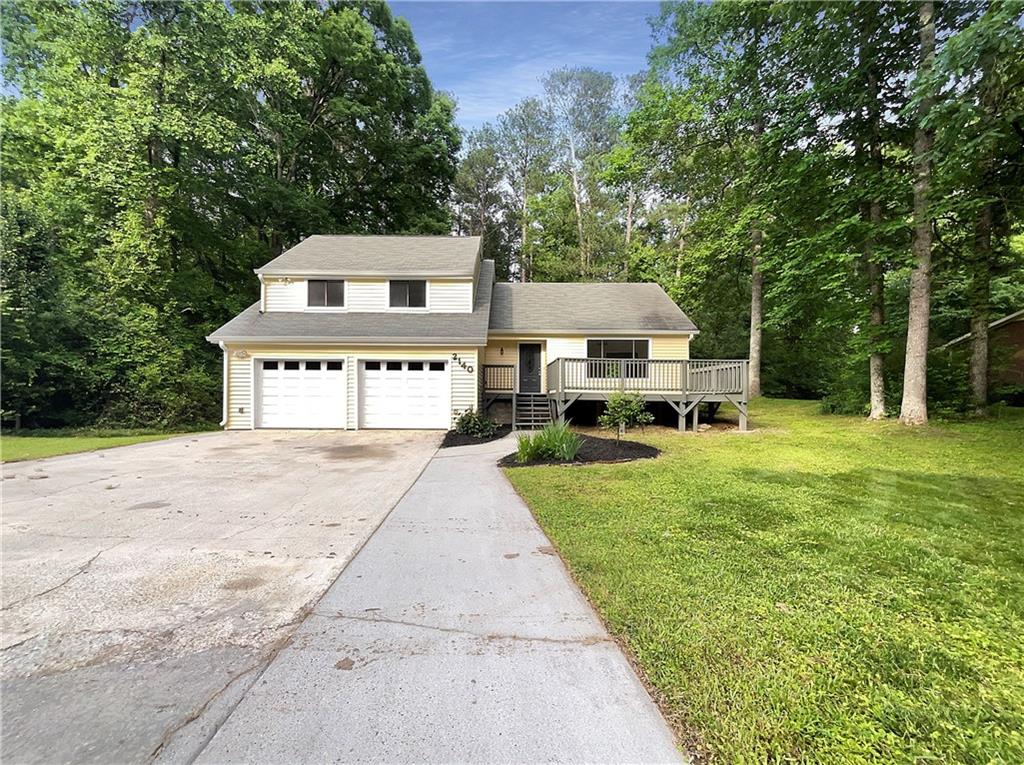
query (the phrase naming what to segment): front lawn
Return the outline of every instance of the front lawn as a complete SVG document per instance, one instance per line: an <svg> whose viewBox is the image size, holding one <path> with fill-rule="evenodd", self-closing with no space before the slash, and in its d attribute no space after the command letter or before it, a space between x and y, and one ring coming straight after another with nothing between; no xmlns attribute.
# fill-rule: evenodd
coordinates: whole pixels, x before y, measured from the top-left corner
<svg viewBox="0 0 1024 765"><path fill-rule="evenodd" d="M116 431L111 434L98 432L82 435L48 434L42 435L12 435L4 434L0 439L0 461L7 462L21 461L96 450L165 439L179 434L171 433L127 433L123 431Z"/></svg>
<svg viewBox="0 0 1024 765"><path fill-rule="evenodd" d="M985 422L935 425L922 430L819 414L815 403L764 400L751 407L755 433L717 432L696 435L656 429L630 436L664 450L660 459L617 465L523 468L506 471L611 629L632 649L684 745L722 762L909 763L939 762L1024 763L1024 413L1017 409Z"/></svg>

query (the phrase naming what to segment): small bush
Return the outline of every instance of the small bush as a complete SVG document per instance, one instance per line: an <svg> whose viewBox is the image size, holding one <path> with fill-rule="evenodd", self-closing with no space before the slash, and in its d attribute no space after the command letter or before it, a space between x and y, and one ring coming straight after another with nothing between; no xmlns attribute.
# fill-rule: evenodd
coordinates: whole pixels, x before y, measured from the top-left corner
<svg viewBox="0 0 1024 765"><path fill-rule="evenodd" d="M498 429L498 424L489 418L472 409L467 409L458 416L455 425L454 430L460 434L478 438L487 438L493 435Z"/></svg>
<svg viewBox="0 0 1024 765"><path fill-rule="evenodd" d="M602 428L615 429L617 439L625 434L626 430L630 427L647 425L654 421L654 416L646 410L645 402L642 395L634 393L612 393L609 397L605 411L599 416L598 421Z"/></svg>
<svg viewBox="0 0 1024 765"><path fill-rule="evenodd" d="M542 460L551 460L569 462L574 460L582 445L583 441L581 437L570 430L567 424L555 422L548 425L537 433L519 435L516 460L521 464Z"/></svg>

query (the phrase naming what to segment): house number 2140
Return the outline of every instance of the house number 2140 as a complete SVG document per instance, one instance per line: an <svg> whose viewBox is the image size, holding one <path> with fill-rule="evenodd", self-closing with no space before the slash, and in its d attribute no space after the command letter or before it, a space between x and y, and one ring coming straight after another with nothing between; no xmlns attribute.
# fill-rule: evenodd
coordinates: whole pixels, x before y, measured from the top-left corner
<svg viewBox="0 0 1024 765"><path fill-rule="evenodd" d="M459 366L467 372L471 374L474 372L473 366L468 364L463 360L460 357L457 353L453 353L452 358Z"/></svg>

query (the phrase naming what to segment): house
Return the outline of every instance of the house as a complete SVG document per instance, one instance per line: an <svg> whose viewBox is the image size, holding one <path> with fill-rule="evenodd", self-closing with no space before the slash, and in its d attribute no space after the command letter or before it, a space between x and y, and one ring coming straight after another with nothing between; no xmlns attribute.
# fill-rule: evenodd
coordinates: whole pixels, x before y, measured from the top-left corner
<svg viewBox="0 0 1024 765"><path fill-rule="evenodd" d="M275 428L449 428L460 412L471 409L504 415L520 426L538 425L565 414L575 401L606 399L614 390L636 391L650 401L665 401L679 413L680 428L701 401L730 401L740 408L743 427L746 419L746 361L689 361L689 344L698 329L658 285L611 283L494 283L494 262L480 259L480 237L319 235L309 237L257 270L261 299L207 337L223 350L224 399L223 426L230 429Z"/></svg>
<svg viewBox="0 0 1024 765"><path fill-rule="evenodd" d="M990 322L988 326L990 365L992 366L990 382L993 387L998 388L1003 386L1019 388L1024 385L1024 308ZM953 351L960 349L966 349L973 333L966 333L940 346L938 350Z"/></svg>

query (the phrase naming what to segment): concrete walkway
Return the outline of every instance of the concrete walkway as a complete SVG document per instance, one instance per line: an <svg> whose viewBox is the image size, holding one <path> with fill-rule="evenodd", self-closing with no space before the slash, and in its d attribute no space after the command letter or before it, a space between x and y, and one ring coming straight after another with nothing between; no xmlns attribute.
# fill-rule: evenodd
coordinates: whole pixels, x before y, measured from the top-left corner
<svg viewBox="0 0 1024 765"><path fill-rule="evenodd" d="M294 638L253 685L198 758L205 763L290 761L379 762L679 762L683 760L665 723L627 661L569 577L528 510L495 466L495 459L515 447L510 438L487 445L442 450L298 629Z"/></svg>

